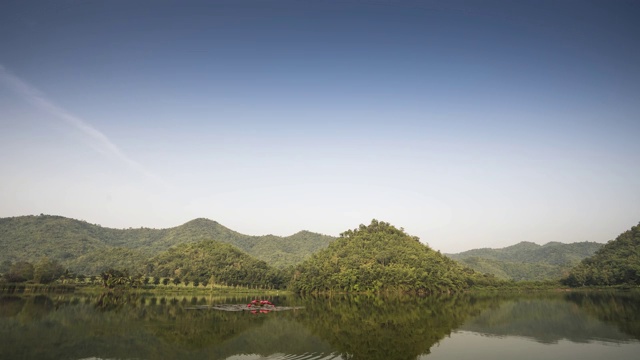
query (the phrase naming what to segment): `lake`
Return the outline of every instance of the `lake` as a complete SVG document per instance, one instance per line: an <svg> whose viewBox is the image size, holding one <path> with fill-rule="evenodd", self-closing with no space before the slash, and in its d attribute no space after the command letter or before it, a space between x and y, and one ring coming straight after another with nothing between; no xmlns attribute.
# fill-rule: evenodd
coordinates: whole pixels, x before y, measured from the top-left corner
<svg viewBox="0 0 640 360"><path fill-rule="evenodd" d="M297 307L290 310L261 313L223 311L209 308L223 304L246 304L253 298L245 297L199 296L146 296L126 294L0 295L0 359L218 359L241 360L266 359L475 359L637 359L640 353L640 295L632 292L556 292L540 294L467 294L431 297L397 297L351 296L316 297L277 296L267 298L278 307Z"/></svg>

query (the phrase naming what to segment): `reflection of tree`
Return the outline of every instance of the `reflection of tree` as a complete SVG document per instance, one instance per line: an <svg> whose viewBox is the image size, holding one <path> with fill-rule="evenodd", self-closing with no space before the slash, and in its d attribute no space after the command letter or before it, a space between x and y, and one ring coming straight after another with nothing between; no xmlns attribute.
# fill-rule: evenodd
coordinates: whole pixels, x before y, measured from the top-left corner
<svg viewBox="0 0 640 360"><path fill-rule="evenodd" d="M320 337L326 340L347 359L414 359L421 354L429 353L431 347L458 327L471 315L479 313L482 309L490 305L489 301L479 301L463 294L456 296L430 297L423 298L415 297L401 297L389 298L360 296L329 298L322 301L306 298L306 310L299 313L298 319Z"/></svg>
<svg viewBox="0 0 640 360"><path fill-rule="evenodd" d="M22 309L25 303L26 302L24 298L16 296L0 296L0 317L12 317L17 315Z"/></svg>
<svg viewBox="0 0 640 360"><path fill-rule="evenodd" d="M562 294L543 294L524 297L520 296L504 302L499 307L484 311L482 314L466 323L461 329L480 333L491 336L514 336L530 338L542 343L552 344L564 339L578 343L587 343L594 340L614 342L622 342L630 340L626 335L612 331L611 327L588 315L580 306L567 302Z"/></svg>
<svg viewBox="0 0 640 360"><path fill-rule="evenodd" d="M147 308L145 314L145 320L150 331L167 343L172 344L181 348L195 350L209 348L220 344L241 334L252 327L260 326L264 319L245 312L227 312L212 310L189 310L178 304L168 304Z"/></svg>
<svg viewBox="0 0 640 360"><path fill-rule="evenodd" d="M579 305L581 309L594 316L602 321L616 326L621 331L639 340L640 340L640 293L636 292L591 292L587 293L572 293L566 296L567 300Z"/></svg>
<svg viewBox="0 0 640 360"><path fill-rule="evenodd" d="M268 298L279 306L305 306L303 310L276 312L264 315L254 315L247 312L224 312L207 309L199 310L187 308L220 303L247 303L250 298L218 298L186 296L154 297L113 292L93 296L59 295L0 298L0 358L45 359L73 358L224 359L232 355L249 353L269 356L278 353L294 355L340 353L348 359L414 359L421 354L428 353L431 347L457 328L474 327L497 333L513 322L518 326L507 330L523 333L522 328L531 320L537 334L548 332L559 334L581 326L586 326L591 335L607 338L605 324L584 314L584 310L607 322L618 324L624 331L638 335L640 304L635 297L568 295L569 302L563 302L564 295L559 294L549 299L545 297L492 296L484 297L461 294L453 296L419 298L415 297L388 298L360 296L324 298ZM549 322L549 318L558 318L558 322ZM599 328L604 332L592 332Z"/></svg>
<svg viewBox="0 0 640 360"><path fill-rule="evenodd" d="M3 296L0 305L0 359L49 359L72 358L141 358L166 359L197 358L216 359L210 355L212 348L245 332L248 328L260 326L263 319L249 317L249 314L231 314L212 311L184 310L187 305L206 304L210 299L189 297L149 298L125 292L109 292L94 296L85 297L73 296L40 296L21 298Z"/></svg>
<svg viewBox="0 0 640 360"><path fill-rule="evenodd" d="M104 292L99 295L95 301L95 307L102 311L111 311L116 310L128 305L135 304L137 299L140 297L136 294L123 291L114 290L116 291L110 291Z"/></svg>
<svg viewBox="0 0 640 360"><path fill-rule="evenodd" d="M36 295L38 296L31 297L26 300L25 303L18 316L23 322L27 322L35 319L39 320L45 318L55 307L55 305L49 297L44 295Z"/></svg>

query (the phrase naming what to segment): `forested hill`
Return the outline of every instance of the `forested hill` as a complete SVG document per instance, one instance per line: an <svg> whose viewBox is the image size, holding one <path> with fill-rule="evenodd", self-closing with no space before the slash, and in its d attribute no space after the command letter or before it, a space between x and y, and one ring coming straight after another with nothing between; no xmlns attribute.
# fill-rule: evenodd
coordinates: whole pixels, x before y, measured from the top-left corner
<svg viewBox="0 0 640 360"><path fill-rule="evenodd" d="M598 286L621 285L630 285L635 286L640 285L640 223L621 234L614 240L610 241L600 249L591 257L584 259L581 263L571 270L570 274L563 280L567 285L574 286Z"/></svg>
<svg viewBox="0 0 640 360"><path fill-rule="evenodd" d="M206 285L213 282L230 286L238 285L243 286L259 286L263 288L275 287L279 288L285 286L285 281L282 277L282 272L270 266L265 262L248 255L232 245L212 240L199 241L201 242L180 244L156 256L148 262L145 273L157 277L180 279L180 281Z"/></svg>
<svg viewBox="0 0 640 360"><path fill-rule="evenodd" d="M493 274L502 279L525 280L539 280L558 279L567 274L570 269L584 259L592 255L605 244L594 242L580 242L567 244L556 242L550 242L544 245L540 245L530 242L521 242L515 245L503 248L495 249L484 248L471 250L456 254L446 254L450 257L464 265L480 272Z"/></svg>
<svg viewBox="0 0 640 360"><path fill-rule="evenodd" d="M287 237L269 235L263 236L249 236L231 230L214 221L200 218L176 227L164 229L139 228L133 229L112 229L69 218L59 216L42 215L0 218L0 263L4 261L24 261L35 262L45 256L58 261L72 270L85 273L95 273L114 266L121 268L138 269L153 256L175 245L196 242L204 240L214 240L230 244L257 258L266 262L271 266L282 267L299 263L314 252L326 247L336 238L306 231L302 231Z"/></svg>
<svg viewBox="0 0 640 360"><path fill-rule="evenodd" d="M290 286L293 291L304 293L323 292L379 292L394 291L416 293L433 293L459 291L467 287L470 274L457 263L419 242L417 237L411 236L387 223L373 220L369 226L361 225L358 229L345 231L338 239L330 244L328 248L315 253L312 257L296 267Z"/></svg>

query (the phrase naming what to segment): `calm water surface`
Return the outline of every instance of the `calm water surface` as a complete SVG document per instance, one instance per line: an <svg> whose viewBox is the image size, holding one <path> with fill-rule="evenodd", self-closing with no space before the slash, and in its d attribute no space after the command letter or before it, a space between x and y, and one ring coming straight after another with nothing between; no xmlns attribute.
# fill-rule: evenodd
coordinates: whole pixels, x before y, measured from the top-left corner
<svg viewBox="0 0 640 360"><path fill-rule="evenodd" d="M298 306L304 309L258 314L202 309L208 305L246 303L251 299L239 297L192 296L162 297L105 294L92 296L74 295L0 295L0 359L220 359L239 360L268 359L510 359L637 359L640 353L640 296L636 293L600 293L559 293L540 295L470 295L393 298L359 296L323 297L273 297L268 299L280 306Z"/></svg>

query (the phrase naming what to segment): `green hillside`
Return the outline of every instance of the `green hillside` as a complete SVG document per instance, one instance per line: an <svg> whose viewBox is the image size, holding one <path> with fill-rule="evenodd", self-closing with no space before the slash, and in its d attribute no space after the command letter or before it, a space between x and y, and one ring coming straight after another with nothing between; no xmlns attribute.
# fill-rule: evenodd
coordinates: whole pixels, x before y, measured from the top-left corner
<svg viewBox="0 0 640 360"><path fill-rule="evenodd" d="M369 226L361 225L357 229L344 232L338 239L330 244L328 248L315 253L312 257L296 267L291 284L291 290L304 293L337 291L342 292L371 292L394 291L422 293L434 293L460 290L466 287L467 276L457 263L419 242L417 237L411 236L387 223L373 220Z"/></svg>
<svg viewBox="0 0 640 360"><path fill-rule="evenodd" d="M456 260L461 264L481 273L494 274L496 278L504 280L527 281L538 281L558 279L567 274L568 267L554 265L542 263L531 263L513 262L489 259L477 257L471 257L461 260Z"/></svg>
<svg viewBox="0 0 640 360"><path fill-rule="evenodd" d="M580 242L568 244L556 242L550 242L544 245L540 245L530 242L522 242L515 245L498 249L491 249L487 248L471 250L456 254L448 254L446 255L462 264L482 273L490 273L501 279L514 280L543 280L558 279L566 275L571 268L587 257L592 255L604 245L593 242Z"/></svg>
<svg viewBox="0 0 640 360"><path fill-rule="evenodd" d="M141 249L135 249L119 247L112 247L105 250L95 251L82 255L67 262L66 267L80 274L99 274L109 269L126 269L133 273L138 273L144 270L149 258L151 258L152 253Z"/></svg>
<svg viewBox="0 0 640 360"><path fill-rule="evenodd" d="M265 288L279 288L284 284L284 280L280 277L280 271L267 265L264 261L258 260L250 256L231 245L216 241L210 240L194 243L182 244L175 246L151 259L147 266L147 274L152 276L178 278L183 282L187 281L191 282L196 281L203 284L214 282L227 285L258 286Z"/></svg>
<svg viewBox="0 0 640 360"><path fill-rule="evenodd" d="M231 230L214 221L200 218L176 227L165 229L138 228L134 229L112 229L78 220L57 216L42 215L0 218L0 263L5 262L29 261L33 263L44 257L56 260L72 270L89 274L99 272L111 267L138 269L151 257L176 245L196 242L211 239L233 245L251 255L276 267L283 268L300 262L316 251L326 247L334 238L329 236L303 231L287 237L268 236L249 236Z"/></svg>
<svg viewBox="0 0 640 360"><path fill-rule="evenodd" d="M584 259L580 264L573 268L563 282L571 286L597 286L620 285L640 285L640 223L621 234L614 240L610 241L600 249L591 257Z"/></svg>

